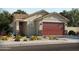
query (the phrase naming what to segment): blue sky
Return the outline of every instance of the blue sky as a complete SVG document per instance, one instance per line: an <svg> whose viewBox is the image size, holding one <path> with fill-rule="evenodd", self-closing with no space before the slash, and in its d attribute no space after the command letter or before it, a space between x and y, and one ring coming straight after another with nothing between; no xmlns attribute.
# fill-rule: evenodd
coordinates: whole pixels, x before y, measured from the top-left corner
<svg viewBox="0 0 79 59"><path fill-rule="evenodd" d="M11 13L12 13L17 10L19 9L24 11L30 14L40 10L43 9L51 13L52 12L60 12L64 10L68 10L67 11L71 10L71 8L3 8L1 9L6 10L10 12Z"/></svg>

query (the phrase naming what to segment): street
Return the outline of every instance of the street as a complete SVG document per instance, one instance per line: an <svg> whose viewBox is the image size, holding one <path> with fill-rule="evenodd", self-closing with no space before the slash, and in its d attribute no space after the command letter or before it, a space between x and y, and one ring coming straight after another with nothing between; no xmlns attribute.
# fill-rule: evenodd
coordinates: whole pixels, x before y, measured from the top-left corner
<svg viewBox="0 0 79 59"><path fill-rule="evenodd" d="M79 43L69 43L65 44L53 44L43 45L39 45L27 46L20 46L16 47L4 48L0 49L0 51L79 51Z"/></svg>

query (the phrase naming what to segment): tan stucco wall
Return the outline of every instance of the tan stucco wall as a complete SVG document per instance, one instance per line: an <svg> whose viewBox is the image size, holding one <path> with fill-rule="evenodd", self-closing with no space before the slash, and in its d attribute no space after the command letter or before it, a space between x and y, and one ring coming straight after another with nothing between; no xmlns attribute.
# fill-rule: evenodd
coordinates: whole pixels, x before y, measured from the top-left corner
<svg viewBox="0 0 79 59"><path fill-rule="evenodd" d="M34 35L36 31L35 32L36 28L35 30L35 25L34 20L42 16L43 15L36 15L32 16L26 19L27 21L27 35ZM37 24L38 26L38 23Z"/></svg>
<svg viewBox="0 0 79 59"><path fill-rule="evenodd" d="M14 33L18 33L19 31L19 22L17 21L13 21L12 26L13 24L13 31Z"/></svg>
<svg viewBox="0 0 79 59"><path fill-rule="evenodd" d="M62 21L60 21L61 19L60 17L59 19L52 16L51 17L47 17L42 20L42 22L57 22L62 23Z"/></svg>
<svg viewBox="0 0 79 59"><path fill-rule="evenodd" d="M74 32L79 32L79 27L66 27L65 30L67 30L69 32L71 30L76 31Z"/></svg>

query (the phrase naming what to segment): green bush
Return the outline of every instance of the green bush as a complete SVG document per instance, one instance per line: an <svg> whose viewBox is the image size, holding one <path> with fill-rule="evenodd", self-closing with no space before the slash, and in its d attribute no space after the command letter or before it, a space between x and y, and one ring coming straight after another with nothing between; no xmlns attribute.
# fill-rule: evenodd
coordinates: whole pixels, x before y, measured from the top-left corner
<svg viewBox="0 0 79 59"><path fill-rule="evenodd" d="M25 41L27 41L27 39L22 40Z"/></svg>
<svg viewBox="0 0 79 59"><path fill-rule="evenodd" d="M20 41L20 40L22 37L23 36L17 35L15 37L15 41Z"/></svg>
<svg viewBox="0 0 79 59"><path fill-rule="evenodd" d="M76 33L72 30L70 30L68 34L71 35L76 35Z"/></svg>

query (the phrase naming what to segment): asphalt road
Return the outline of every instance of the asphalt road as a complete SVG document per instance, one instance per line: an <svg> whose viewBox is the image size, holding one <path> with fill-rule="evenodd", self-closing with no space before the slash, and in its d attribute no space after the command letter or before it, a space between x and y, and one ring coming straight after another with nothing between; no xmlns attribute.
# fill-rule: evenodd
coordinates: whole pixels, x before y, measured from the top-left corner
<svg viewBox="0 0 79 59"><path fill-rule="evenodd" d="M69 43L65 44L53 44L43 45L39 45L27 46L20 46L16 47L4 48L0 48L0 51L79 51L79 43Z"/></svg>

